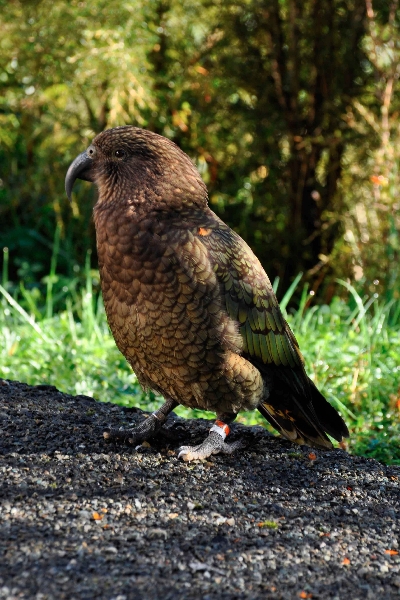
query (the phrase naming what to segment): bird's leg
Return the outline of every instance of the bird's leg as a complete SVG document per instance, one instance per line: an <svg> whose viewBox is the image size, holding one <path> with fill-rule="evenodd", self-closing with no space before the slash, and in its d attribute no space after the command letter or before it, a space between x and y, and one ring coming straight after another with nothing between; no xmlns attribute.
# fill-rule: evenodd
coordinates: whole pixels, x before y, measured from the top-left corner
<svg viewBox="0 0 400 600"><path fill-rule="evenodd" d="M208 436L200 445L194 446L183 446L178 449L178 458L188 461L207 458L213 454L223 453L230 454L236 450L245 446L243 442L239 440L231 444L225 443L225 439L230 432L229 423L233 422L237 415L234 413L223 413L218 416L214 424L211 428Z"/></svg>
<svg viewBox="0 0 400 600"><path fill-rule="evenodd" d="M118 441L128 443L133 445L144 441L151 437L158 432L167 419L168 416L171 411L178 406L178 403L173 400L167 400L158 410L154 412L139 425L137 427L130 429L116 429L118 428L106 429L103 433L104 439L110 441Z"/></svg>

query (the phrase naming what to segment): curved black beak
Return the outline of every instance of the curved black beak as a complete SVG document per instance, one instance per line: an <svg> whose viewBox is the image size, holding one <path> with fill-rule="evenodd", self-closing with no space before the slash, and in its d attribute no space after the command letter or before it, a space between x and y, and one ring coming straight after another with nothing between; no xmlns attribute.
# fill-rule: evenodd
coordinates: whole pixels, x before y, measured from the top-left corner
<svg viewBox="0 0 400 600"><path fill-rule="evenodd" d="M71 195L73 186L77 178L87 181L93 182L91 174L91 169L93 164L93 160L88 154L86 150L77 156L77 157L71 164L67 172L65 182L65 188L68 199L71 200Z"/></svg>

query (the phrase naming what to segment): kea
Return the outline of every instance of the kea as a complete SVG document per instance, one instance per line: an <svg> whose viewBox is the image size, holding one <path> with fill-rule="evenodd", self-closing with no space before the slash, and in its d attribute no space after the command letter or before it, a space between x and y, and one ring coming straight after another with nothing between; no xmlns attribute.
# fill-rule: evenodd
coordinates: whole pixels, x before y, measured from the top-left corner
<svg viewBox="0 0 400 600"><path fill-rule="evenodd" d="M69 199L76 178L95 183L98 189L98 199L93 209L103 299L108 322L118 348L128 361L144 389L150 389L164 397L165 403L137 427L130 429L112 429L104 432L104 438L137 444L156 434L165 422L169 413L179 405L215 412L217 419L201 445L180 447L178 456L184 460L202 459L217 453L231 453L243 446L240 439L228 445L225 440L230 432L229 426L241 411L257 409L281 435L293 442L323 448L333 448L328 435L339 441L350 434L342 418L318 390L305 371L303 358L296 339L283 316L269 279L261 264L245 241L212 212L208 205L207 189L192 161L176 144L161 135L133 126L123 126L107 130L96 136L90 146L72 162L66 176L65 187Z"/></svg>

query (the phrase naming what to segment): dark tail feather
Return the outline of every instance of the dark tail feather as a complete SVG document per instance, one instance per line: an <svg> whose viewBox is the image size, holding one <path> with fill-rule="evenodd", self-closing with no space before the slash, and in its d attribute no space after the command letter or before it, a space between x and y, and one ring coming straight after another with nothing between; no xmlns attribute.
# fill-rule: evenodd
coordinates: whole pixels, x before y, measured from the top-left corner
<svg viewBox="0 0 400 600"><path fill-rule="evenodd" d="M276 402L276 396L274 393L274 400L269 399L258 406L260 412L272 426L280 432L283 437L295 443L318 447L332 449L332 444L329 439L317 425L310 418L305 415L303 411L298 411L290 401L292 408L283 410L280 407L281 402Z"/></svg>
<svg viewBox="0 0 400 600"><path fill-rule="evenodd" d="M314 410L322 429L328 434L339 442L341 441L343 437L349 437L349 431L343 419L319 391L310 379L310 385L312 398L312 402Z"/></svg>
<svg viewBox="0 0 400 600"><path fill-rule="evenodd" d="M343 420L334 408L330 405L308 377L304 374L303 382L300 377L294 378L293 369L288 372L280 367L276 371L270 397L259 405L258 409L261 413L270 423L275 428L285 437L294 442L324 448L332 448L332 444L326 434L339 441L344 437L348 437L349 433Z"/></svg>

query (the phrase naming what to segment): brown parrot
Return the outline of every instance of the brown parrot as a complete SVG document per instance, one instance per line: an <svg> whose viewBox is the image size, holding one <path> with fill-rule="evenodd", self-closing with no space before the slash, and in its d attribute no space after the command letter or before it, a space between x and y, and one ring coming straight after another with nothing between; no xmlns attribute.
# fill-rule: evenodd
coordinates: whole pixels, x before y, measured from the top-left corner
<svg viewBox="0 0 400 600"><path fill-rule="evenodd" d="M99 191L94 213L102 291L108 322L118 347L130 364L142 386L164 396L165 403L138 427L128 430L108 430L104 434L105 439L124 440L136 445L154 435L162 426L170 412L179 405L215 412L218 418L205 441L197 447L180 447L179 456L185 461L207 457L220 452L230 453L242 446L240 440L229 445L225 441L230 425L240 411L256 409L288 440L323 448L333 447L327 433L338 441L350 435L344 421L318 390L306 374L302 355L295 337L283 317L269 279L259 261L245 242L209 209L206 187L190 158L167 138L137 127L125 126L107 130L97 135L90 146L74 160L67 172L65 186L69 198L76 178L95 183Z"/></svg>

